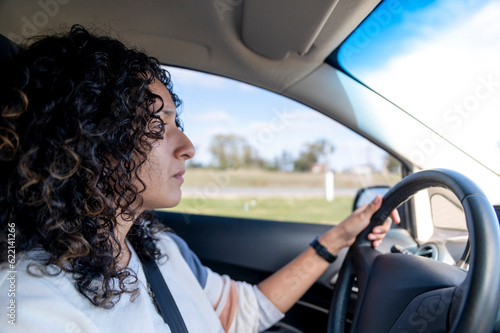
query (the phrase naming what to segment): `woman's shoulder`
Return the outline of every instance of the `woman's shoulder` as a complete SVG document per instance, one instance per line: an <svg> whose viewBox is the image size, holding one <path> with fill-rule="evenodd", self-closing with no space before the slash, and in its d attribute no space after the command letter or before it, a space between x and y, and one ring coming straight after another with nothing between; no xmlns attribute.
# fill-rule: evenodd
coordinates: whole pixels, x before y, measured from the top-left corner
<svg viewBox="0 0 500 333"><path fill-rule="evenodd" d="M60 268L54 265L45 265L46 254L40 251L32 251L25 253L19 255L14 265L4 265L0 267L0 293L4 294L5 290L14 290L15 296L21 299L37 298L44 293L52 295L68 295L68 290L76 290L70 276Z"/></svg>
<svg viewBox="0 0 500 333"><path fill-rule="evenodd" d="M15 266L0 266L0 294L5 296L0 297L0 308L7 309L9 318L13 323L18 331L29 331L35 327L60 328L62 323L55 322L51 319L69 317L85 320L85 316L79 314L78 308L85 304L82 295L78 293L73 283L66 273L57 271L56 267L50 266L46 267L48 275L43 272L44 266L38 261L21 254ZM0 331L2 331L2 325L0 325ZM30 318L29 322L26 318Z"/></svg>
<svg viewBox="0 0 500 333"><path fill-rule="evenodd" d="M208 271L206 267L201 262L197 255L191 250L186 241L176 234L171 232L161 232L157 234L157 245L161 252L166 255L167 259L166 262L171 261L176 261L181 260L183 264L187 264L188 268L196 278L198 282L203 288L206 284Z"/></svg>
<svg viewBox="0 0 500 333"><path fill-rule="evenodd" d="M168 252L176 251L178 250L183 257L190 256L192 253L186 241L176 234L172 232L168 231L162 231L155 234L156 244L160 251L165 250L164 253L168 255Z"/></svg>
<svg viewBox="0 0 500 333"><path fill-rule="evenodd" d="M129 295L123 295L118 303L111 310L95 306L84 296L78 290L75 286L75 281L70 274L62 271L57 275L54 267L49 266L48 271L51 275L42 274L35 265L36 261L21 259L16 266L14 271L4 267L0 268L0 295L7 295L7 297L0 297L0 308L7 309L9 315L11 311L15 326L13 332L32 332L39 331L41 326L44 331L59 332L79 331L84 332L101 332L110 331L112 327L122 327L116 331L125 331L127 327L132 331L140 330L140 318L148 318L148 309L144 307L145 298L140 296L132 303ZM11 331L11 325L4 320L0 324L0 332ZM117 323L109 320L110 316L120 317L121 321ZM151 328L151 322L141 322Z"/></svg>

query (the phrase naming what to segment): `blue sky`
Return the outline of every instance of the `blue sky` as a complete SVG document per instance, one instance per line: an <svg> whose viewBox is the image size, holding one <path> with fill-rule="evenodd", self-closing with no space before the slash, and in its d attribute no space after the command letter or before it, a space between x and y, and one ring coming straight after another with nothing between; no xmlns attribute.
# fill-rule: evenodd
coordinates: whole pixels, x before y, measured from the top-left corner
<svg viewBox="0 0 500 333"><path fill-rule="evenodd" d="M500 1L495 0L392 1L383 3L381 10L386 10L391 3L397 10L400 3L411 6L399 15L384 16L388 20L374 19L365 21L358 32L339 54L346 70L439 134L479 163L466 162L457 155L450 154L449 145L441 145L442 140L436 136L431 139L419 133L403 133L401 140L408 148L407 154L411 160L412 153L425 151L420 165L427 168L432 167L452 168L469 176L499 202L498 183L500 172L500 132L497 127L500 122ZM370 40L362 39L371 33L374 38ZM377 23L386 28L377 29ZM491 171L485 172L484 165ZM421 148L413 150L416 145ZM365 106L366 111L371 106Z"/></svg>
<svg viewBox="0 0 500 333"><path fill-rule="evenodd" d="M443 30L470 20L470 16L497 0L420 0L416 1L404 0L385 0L374 11L345 42L339 53L339 62L354 76L363 78L363 72L369 72L376 68L384 67L395 57L412 52L424 41ZM351 47L358 51L352 55L348 52ZM368 35L369 41L364 43Z"/></svg>
<svg viewBox="0 0 500 333"><path fill-rule="evenodd" d="M349 63L348 70L355 76L430 127L434 129L463 150L493 170L500 174L500 133L497 129L497 125L500 121L500 41L500 2L495 0L392 1L383 4L379 9L389 13L387 7L391 4L409 4L409 10L401 10L401 16L392 15L385 30L381 30L371 41L360 44L361 38L353 35L353 43L346 59ZM377 23L377 19L364 21L357 34L367 34L367 25ZM377 17L376 10L372 16ZM399 9L403 7L392 6Z"/></svg>

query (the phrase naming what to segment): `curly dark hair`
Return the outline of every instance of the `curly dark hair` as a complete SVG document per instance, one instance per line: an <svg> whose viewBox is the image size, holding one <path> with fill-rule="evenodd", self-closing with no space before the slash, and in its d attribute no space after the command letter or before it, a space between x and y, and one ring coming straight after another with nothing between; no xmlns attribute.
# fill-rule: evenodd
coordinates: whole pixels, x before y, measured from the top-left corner
<svg viewBox="0 0 500 333"><path fill-rule="evenodd" d="M138 216L134 207L140 207L145 186L138 173L152 147L153 141L162 137L163 125L163 120L151 110L152 104L161 97L152 93L148 87L156 78L166 86L176 106L180 106L180 99L173 93L170 76L160 65L158 61L107 36L98 36L77 25L72 27L69 32L36 38L28 46L22 47L14 57L0 64L1 79L0 160L0 225L1 237L0 242L1 262L6 262L8 246L7 230L15 224L16 252L22 252L42 248L47 255L38 267L47 275L71 273L76 282L76 288L95 305L106 308L113 307L124 292L135 295L138 289L124 280L135 273L117 266L117 253L122 250L115 234L117 215L133 224L127 236L135 250L146 256L158 258L162 255L155 246L153 235L162 228L149 212ZM58 267L56 274L47 267ZM96 289L94 281L102 282ZM181 127L177 117L176 124Z"/></svg>

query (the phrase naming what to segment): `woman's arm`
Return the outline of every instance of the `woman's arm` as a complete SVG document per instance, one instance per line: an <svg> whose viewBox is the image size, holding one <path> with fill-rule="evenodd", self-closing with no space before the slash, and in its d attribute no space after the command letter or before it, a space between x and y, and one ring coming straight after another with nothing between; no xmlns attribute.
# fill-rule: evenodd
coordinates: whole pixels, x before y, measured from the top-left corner
<svg viewBox="0 0 500 333"><path fill-rule="evenodd" d="M323 273L328 268L329 264L326 260L319 256L311 246L295 259L266 279L257 285L259 290L283 313L289 310ZM380 208L382 201L381 197L377 196L371 203L360 208L355 211L339 225L331 229L319 238L319 242L328 249L329 252L335 255L343 248L353 244L357 235L368 226L371 216ZM388 219L383 225L375 227L367 238L372 241L375 247L379 245L389 229L391 223ZM400 220L396 210L391 215L392 219L398 224Z"/></svg>

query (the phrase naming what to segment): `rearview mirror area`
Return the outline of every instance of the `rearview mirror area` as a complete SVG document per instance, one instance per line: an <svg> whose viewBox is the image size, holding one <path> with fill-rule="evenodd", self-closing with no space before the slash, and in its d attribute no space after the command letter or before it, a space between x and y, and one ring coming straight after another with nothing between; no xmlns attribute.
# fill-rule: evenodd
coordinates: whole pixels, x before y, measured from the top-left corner
<svg viewBox="0 0 500 333"><path fill-rule="evenodd" d="M367 187L359 189L354 200L353 207L352 211L354 211L360 207L371 202L376 196L376 195L380 195L382 197L389 191L390 187L388 186L369 186L371 187Z"/></svg>

